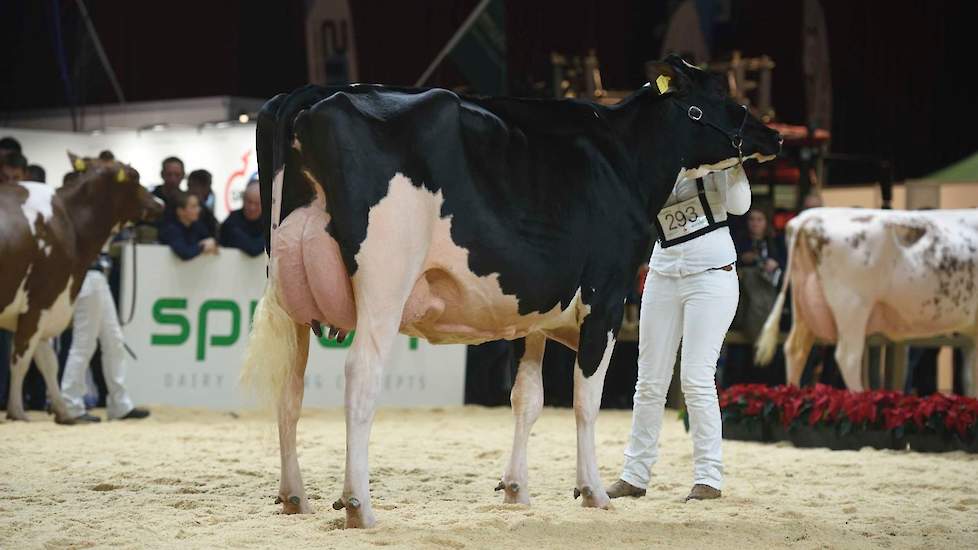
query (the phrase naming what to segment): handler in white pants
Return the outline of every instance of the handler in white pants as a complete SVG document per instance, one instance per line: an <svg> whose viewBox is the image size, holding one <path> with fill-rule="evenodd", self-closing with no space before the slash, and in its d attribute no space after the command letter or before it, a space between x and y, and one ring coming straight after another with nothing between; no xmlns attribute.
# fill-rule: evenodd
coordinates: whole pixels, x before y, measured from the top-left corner
<svg viewBox="0 0 978 550"><path fill-rule="evenodd" d="M98 422L98 417L87 415L83 398L87 389L86 374L90 361L96 350L96 342L101 343L101 362L108 391L107 404L107 416L112 419L145 418L149 411L135 408L124 386L125 372L125 355L122 332L114 303L106 277L101 271L90 269L87 273L77 298L73 315L73 338L62 380L62 393L71 417L84 422Z"/></svg>
<svg viewBox="0 0 978 550"><path fill-rule="evenodd" d="M658 439L677 351L681 341L681 381L693 439L694 485L687 499L719 498L723 484L721 419L715 383L716 364L723 341L737 308L740 289L735 269L736 253L726 222L726 213L743 214L750 208L751 188L740 165L734 168L698 179L680 181L656 220L660 236L653 250L641 304L639 342L638 377L634 398L632 429L621 476L608 490L609 497L644 496L650 480L650 471L658 458Z"/></svg>

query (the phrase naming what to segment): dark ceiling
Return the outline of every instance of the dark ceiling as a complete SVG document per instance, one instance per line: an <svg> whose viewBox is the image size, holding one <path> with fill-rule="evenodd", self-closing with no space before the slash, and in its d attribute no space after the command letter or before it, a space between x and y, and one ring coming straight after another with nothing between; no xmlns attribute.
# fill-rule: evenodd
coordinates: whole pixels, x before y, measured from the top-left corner
<svg viewBox="0 0 978 550"><path fill-rule="evenodd" d="M970 85L975 54L973 25L978 18L978 2L860 2L824 1L834 88L833 150L894 159L898 178L921 176L978 150L974 129L978 123L978 96ZM219 95L266 97L306 83L304 0L246 2L89 0L86 4L128 101ZM643 83L642 62L658 56L665 21L677 1L507 0L506 11L510 89L518 92L549 76L548 58L552 50L579 55L594 47L598 54L607 88L635 88ZM112 102L115 98L73 0L6 0L0 4L0 110ZM356 29L361 81L411 85L478 0L427 0L423 2L350 0ZM738 48L747 55L767 53L778 63L773 85L774 104L782 121L803 123L804 95L801 80L801 2L732 0L732 23L717 34L716 52ZM431 79L433 85L456 85L460 76L448 62ZM58 55L56 12L65 55L62 63Z"/></svg>

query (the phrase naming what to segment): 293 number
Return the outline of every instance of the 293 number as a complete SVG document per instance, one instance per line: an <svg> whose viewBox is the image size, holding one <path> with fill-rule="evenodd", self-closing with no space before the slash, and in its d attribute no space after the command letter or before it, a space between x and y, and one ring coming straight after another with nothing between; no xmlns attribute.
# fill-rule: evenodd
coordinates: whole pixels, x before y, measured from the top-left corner
<svg viewBox="0 0 978 550"><path fill-rule="evenodd" d="M683 213L683 211L677 211L675 214L671 213L667 213L665 217L669 224L669 229L670 231L685 227L689 223L694 223L698 218L698 214L696 210L693 206L688 206Z"/></svg>

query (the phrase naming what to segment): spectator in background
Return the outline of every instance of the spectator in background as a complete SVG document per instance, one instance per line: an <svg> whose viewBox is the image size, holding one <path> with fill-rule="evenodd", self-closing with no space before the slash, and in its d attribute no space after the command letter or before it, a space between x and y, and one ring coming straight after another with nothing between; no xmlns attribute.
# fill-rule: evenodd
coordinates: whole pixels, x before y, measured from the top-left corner
<svg viewBox="0 0 978 550"><path fill-rule="evenodd" d="M11 153L22 153L22 149L20 143L14 138L8 136L6 137L0 138L0 160Z"/></svg>
<svg viewBox="0 0 978 550"><path fill-rule="evenodd" d="M209 237L217 237L218 225L217 221L213 213L214 195L211 190L212 180L211 174L206 170L201 169L192 171L187 177L187 185L189 193L196 196L201 209L200 220L207 229Z"/></svg>
<svg viewBox="0 0 978 550"><path fill-rule="evenodd" d="M180 185L184 178L185 173L183 161L175 156L171 156L163 160L161 170L162 184L154 188L152 192L154 196L162 200L165 205L165 211L162 219L161 224L172 218L174 206L173 202L180 190Z"/></svg>
<svg viewBox="0 0 978 550"><path fill-rule="evenodd" d="M214 238L210 237L206 228L200 220L200 206L197 196L179 190L173 199L174 209L174 215L162 223L159 236L161 243L169 245L175 254L184 260L190 260L201 254L218 254L217 244Z"/></svg>
<svg viewBox="0 0 978 550"><path fill-rule="evenodd" d="M782 273L782 267L785 261L784 248L776 237L768 224L767 217L762 209L752 208L746 215L746 233L734 241L736 246L740 294L737 311L732 327L750 343L728 345L726 359L721 370L721 386L726 387L739 383L774 383L783 382L783 368L753 369L753 343L757 338L776 300ZM774 361L781 360L779 355Z"/></svg>
<svg viewBox="0 0 978 550"><path fill-rule="evenodd" d="M0 182L5 183L18 183L25 180L28 165L27 160L20 152L10 152L4 155L2 166L0 166Z"/></svg>
<svg viewBox="0 0 978 550"><path fill-rule="evenodd" d="M767 217L764 212L758 209L751 209L747 215L747 233L744 238L739 240L737 248L738 252L738 264L743 267L758 267L762 269L774 285L778 285L785 260L784 246L769 227Z"/></svg>
<svg viewBox="0 0 978 550"><path fill-rule="evenodd" d="M26 174L26 181L29 181L42 183L46 183L46 173L44 169L40 166L35 164L27 165Z"/></svg>
<svg viewBox="0 0 978 550"><path fill-rule="evenodd" d="M98 161L103 165L108 165L112 164L115 160L114 154L109 150L104 150L99 153L98 157Z"/></svg>
<svg viewBox="0 0 978 550"><path fill-rule="evenodd" d="M239 249L253 257L260 255L264 250L265 245L264 230L260 220L262 211L261 207L259 186L257 180L251 180L244 191L242 208L231 212L220 228L220 245L226 247Z"/></svg>

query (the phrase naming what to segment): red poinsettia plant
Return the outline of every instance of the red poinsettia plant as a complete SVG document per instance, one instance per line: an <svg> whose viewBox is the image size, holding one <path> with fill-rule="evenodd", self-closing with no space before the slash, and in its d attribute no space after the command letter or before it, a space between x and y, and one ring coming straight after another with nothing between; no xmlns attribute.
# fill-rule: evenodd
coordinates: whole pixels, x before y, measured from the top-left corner
<svg viewBox="0 0 978 550"><path fill-rule="evenodd" d="M853 431L874 430L894 431L900 436L909 433L948 435L954 434L966 441L975 441L978 437L978 400L956 395L935 394L927 397L919 397L892 391L877 390L854 392L821 384L805 388L786 386L771 387L758 384L742 384L719 390L719 401L724 421L731 422L762 420L772 426L778 425L786 430L799 426L826 427L839 430L842 435Z"/></svg>

